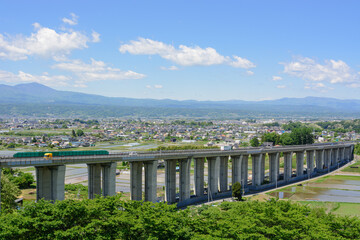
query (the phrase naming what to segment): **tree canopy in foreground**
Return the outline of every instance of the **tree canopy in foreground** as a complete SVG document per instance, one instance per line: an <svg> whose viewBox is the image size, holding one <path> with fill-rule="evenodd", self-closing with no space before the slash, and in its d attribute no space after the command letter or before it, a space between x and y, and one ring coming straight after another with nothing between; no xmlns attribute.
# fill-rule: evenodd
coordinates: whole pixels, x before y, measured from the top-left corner
<svg viewBox="0 0 360 240"><path fill-rule="evenodd" d="M1 213L0 218L0 239L219 239L223 238L242 239L360 239L360 220L356 218L345 217L328 214L322 209L312 209L306 206L286 201L279 201L259 202L255 201L243 202L225 202L218 206L211 206L207 205L180 210L176 209L175 205L168 205L164 203L154 203L121 200L118 196L79 201L73 200L66 200L54 203L41 201L27 205L22 209L11 213Z"/></svg>

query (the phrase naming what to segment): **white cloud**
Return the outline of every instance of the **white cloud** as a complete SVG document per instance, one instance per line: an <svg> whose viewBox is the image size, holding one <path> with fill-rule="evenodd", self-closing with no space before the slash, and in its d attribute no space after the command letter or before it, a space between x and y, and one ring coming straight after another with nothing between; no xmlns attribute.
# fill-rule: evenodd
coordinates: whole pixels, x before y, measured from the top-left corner
<svg viewBox="0 0 360 240"><path fill-rule="evenodd" d="M120 46L119 50L122 54L127 52L135 55L158 55L163 58L171 61L183 66L188 66L201 65L206 66L222 64L227 64L239 68L243 68L247 69L255 67L255 64L244 58L236 56L231 57L225 56L220 55L214 48L209 47L204 49L197 46L192 47L181 45L177 48L172 45L163 43L163 42L151 40L152 39L139 38L137 41L133 40L128 44L124 44Z"/></svg>
<svg viewBox="0 0 360 240"><path fill-rule="evenodd" d="M278 81L282 80L282 77L278 76L273 76L272 79L274 81Z"/></svg>
<svg viewBox="0 0 360 240"><path fill-rule="evenodd" d="M87 43L91 41L96 42L100 41L99 33L93 32L92 39L80 32L69 29L58 32L51 28L43 27L38 23L34 23L35 32L31 33L30 36L25 36L19 35L13 36L0 34L0 58L14 60L22 60L26 59L30 56L36 55L44 57L52 57L54 58L68 55L72 50L88 48Z"/></svg>
<svg viewBox="0 0 360 240"><path fill-rule="evenodd" d="M78 20L78 16L73 13L70 14L71 18L72 19L64 18L62 20L63 22L70 25L77 25L78 21L76 20Z"/></svg>
<svg viewBox="0 0 360 240"><path fill-rule="evenodd" d="M250 76L254 75L254 72L249 70L248 71L247 69L246 74Z"/></svg>
<svg viewBox="0 0 360 240"><path fill-rule="evenodd" d="M326 91L331 90L334 88L329 87L323 83L319 82L309 82L311 83L306 83L304 88L307 89L314 90L322 92L328 92Z"/></svg>
<svg viewBox="0 0 360 240"><path fill-rule="evenodd" d="M286 88L286 85L277 85L277 88L282 89Z"/></svg>
<svg viewBox="0 0 360 240"><path fill-rule="evenodd" d="M173 66L167 67L161 66L163 67L159 67L163 70L167 70L174 71L179 70L177 66Z"/></svg>
<svg viewBox="0 0 360 240"><path fill-rule="evenodd" d="M233 56L233 57L235 60L230 62L229 64L234 67L238 68L242 68L247 69L256 67L256 65L248 60L249 59L242 58L237 56Z"/></svg>
<svg viewBox="0 0 360 240"><path fill-rule="evenodd" d="M71 72L75 74L78 78L77 84L84 86L86 82L102 80L114 80L137 79L145 78L144 74L134 72L129 70L127 71L123 71L117 68L111 68L105 63L101 61L97 61L92 58L90 64L85 63L80 60L69 60L66 62L59 63L52 66L54 68Z"/></svg>
<svg viewBox="0 0 360 240"><path fill-rule="evenodd" d="M350 88L360 88L360 83L352 83L350 84L345 85Z"/></svg>
<svg viewBox="0 0 360 240"><path fill-rule="evenodd" d="M340 60L336 61L331 59L329 60L325 60L324 64L317 63L316 61L310 58L298 57L292 62L286 63L282 63L284 66L284 73L294 76L299 77L308 82L327 82L331 84L335 84L337 83L344 84L349 87L352 84L360 83L360 75L350 68L344 61ZM311 85L308 89L318 89L324 87L320 84L315 86Z"/></svg>
<svg viewBox="0 0 360 240"><path fill-rule="evenodd" d="M0 81L11 83L12 83L35 82L49 86L65 86L69 85L68 82L72 79L68 77L61 75L56 75L52 76L47 73L46 72L41 75L34 75L20 71L16 74L15 74L11 72L0 70Z"/></svg>
<svg viewBox="0 0 360 240"><path fill-rule="evenodd" d="M100 34L94 31L92 33L92 42L96 43L99 42L100 42Z"/></svg>
<svg viewBox="0 0 360 240"><path fill-rule="evenodd" d="M161 85L152 85L154 86L150 85L146 85L146 88L151 89L160 89L164 87Z"/></svg>

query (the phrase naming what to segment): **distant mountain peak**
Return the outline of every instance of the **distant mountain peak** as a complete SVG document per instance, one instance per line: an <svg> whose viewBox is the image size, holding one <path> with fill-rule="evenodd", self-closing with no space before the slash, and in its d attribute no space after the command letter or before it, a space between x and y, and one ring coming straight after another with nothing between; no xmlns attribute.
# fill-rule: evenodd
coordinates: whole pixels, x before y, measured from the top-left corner
<svg viewBox="0 0 360 240"><path fill-rule="evenodd" d="M19 90L36 93L53 92L58 90L56 90L42 84L35 82L30 82L32 83L27 83L15 85L14 88Z"/></svg>

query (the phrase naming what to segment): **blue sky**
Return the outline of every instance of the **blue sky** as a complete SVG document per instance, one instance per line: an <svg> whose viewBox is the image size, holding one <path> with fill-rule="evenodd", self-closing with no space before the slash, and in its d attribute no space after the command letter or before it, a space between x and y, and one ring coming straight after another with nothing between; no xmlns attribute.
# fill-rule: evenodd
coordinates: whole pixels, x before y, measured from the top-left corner
<svg viewBox="0 0 360 240"><path fill-rule="evenodd" d="M231 99L248 100L276 99L284 97L302 97L311 96L360 99L360 22L360 1L269 1L84 1L0 1L0 83L11 85L30 82L38 82L59 90L68 90L117 97L148 98L163 99L227 100Z"/></svg>

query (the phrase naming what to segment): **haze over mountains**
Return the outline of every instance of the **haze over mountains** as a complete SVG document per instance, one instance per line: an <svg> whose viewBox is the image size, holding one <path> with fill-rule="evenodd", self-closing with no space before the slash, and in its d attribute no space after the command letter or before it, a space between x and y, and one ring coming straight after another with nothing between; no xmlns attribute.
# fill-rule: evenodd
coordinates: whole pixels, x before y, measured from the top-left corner
<svg viewBox="0 0 360 240"><path fill-rule="evenodd" d="M0 115L4 116L29 115L39 114L39 106L46 106L49 111L45 114L50 115L62 114L58 107L64 108L63 110L76 115L77 112L87 115L83 110L99 109L99 116L111 117L111 112L113 112L113 117L126 116L152 116L152 114L161 113L162 117L167 116L177 116L200 117L202 113L205 117L209 117L217 115L224 118L231 117L239 117L243 116L252 117L268 115L279 116L277 117L292 115L314 117L318 114L318 117L335 115L340 117L343 115L357 117L360 113L360 100L343 100L332 98L309 97L301 98L284 98L276 100L256 101L231 100L227 101L200 101L190 100L182 101L166 99L162 100L148 99L118 98L66 91L59 91L37 83L29 83L12 86L0 84ZM26 114L21 108L27 106ZM88 117L95 117L89 112ZM100 111L105 111L108 113L104 115ZM51 112L56 108L56 112Z"/></svg>

